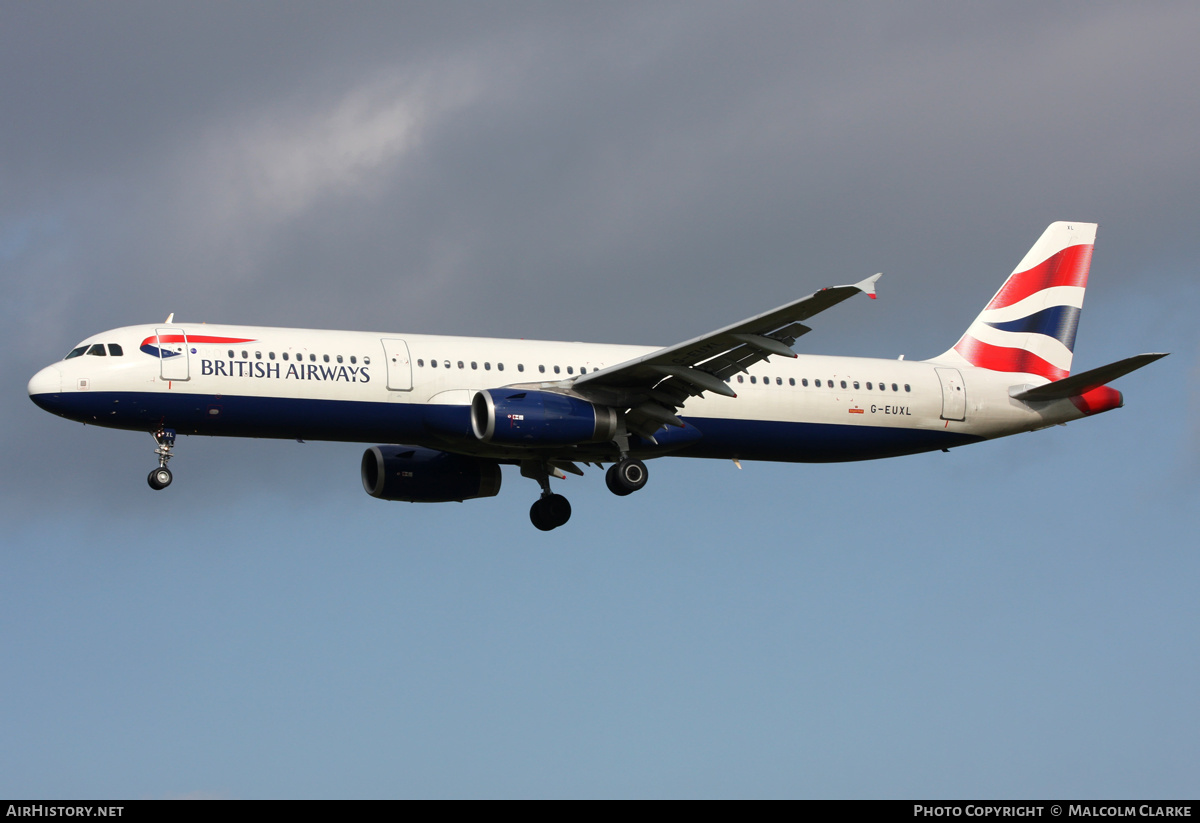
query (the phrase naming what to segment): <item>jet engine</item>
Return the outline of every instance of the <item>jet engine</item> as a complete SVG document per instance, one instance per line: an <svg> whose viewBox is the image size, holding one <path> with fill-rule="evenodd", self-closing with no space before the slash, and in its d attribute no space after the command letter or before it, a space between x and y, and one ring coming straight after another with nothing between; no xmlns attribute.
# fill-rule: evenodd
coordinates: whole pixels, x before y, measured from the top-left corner
<svg viewBox="0 0 1200 823"><path fill-rule="evenodd" d="M617 433L618 419L615 409L593 404L575 397L550 392L492 389L477 392L471 401L471 425L476 438L483 442L533 446L554 446L590 442L603 442L613 439Z"/></svg>
<svg viewBox="0 0 1200 823"><path fill-rule="evenodd" d="M499 492L502 480L500 465L496 461L412 446L383 445L370 447L364 453L361 465L361 475L364 488L369 495L382 500L414 502L446 502L494 496Z"/></svg>

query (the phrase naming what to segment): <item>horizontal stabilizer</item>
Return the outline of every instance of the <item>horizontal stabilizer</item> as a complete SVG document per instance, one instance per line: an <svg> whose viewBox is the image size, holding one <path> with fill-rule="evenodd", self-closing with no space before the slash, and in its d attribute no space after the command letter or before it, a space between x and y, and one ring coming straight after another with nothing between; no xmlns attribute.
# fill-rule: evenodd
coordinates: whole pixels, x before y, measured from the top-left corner
<svg viewBox="0 0 1200 823"><path fill-rule="evenodd" d="M1048 401L1079 396L1166 356L1168 353L1147 353L1128 358L1074 375L1012 395L1016 399L1026 401Z"/></svg>

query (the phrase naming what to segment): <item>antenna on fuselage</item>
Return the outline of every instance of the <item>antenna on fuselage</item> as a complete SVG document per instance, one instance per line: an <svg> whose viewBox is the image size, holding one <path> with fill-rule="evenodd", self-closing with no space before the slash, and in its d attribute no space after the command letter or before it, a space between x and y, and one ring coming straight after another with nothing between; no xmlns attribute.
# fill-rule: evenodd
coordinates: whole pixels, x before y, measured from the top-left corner
<svg viewBox="0 0 1200 823"><path fill-rule="evenodd" d="M170 313L165 321L166 324L170 324L173 323L173 319L174 315L173 313L174 312Z"/></svg>

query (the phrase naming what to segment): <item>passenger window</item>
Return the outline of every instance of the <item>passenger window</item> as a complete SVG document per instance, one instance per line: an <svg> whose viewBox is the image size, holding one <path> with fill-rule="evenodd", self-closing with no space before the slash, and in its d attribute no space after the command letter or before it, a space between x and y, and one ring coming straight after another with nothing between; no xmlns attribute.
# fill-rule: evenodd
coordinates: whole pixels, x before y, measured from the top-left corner
<svg viewBox="0 0 1200 823"><path fill-rule="evenodd" d="M328 363L330 362L330 357L328 354L324 354L326 355L323 355L323 362Z"/></svg>
<svg viewBox="0 0 1200 823"><path fill-rule="evenodd" d="M803 387L808 387L809 383L807 378L802 378L802 379L801 383Z"/></svg>
<svg viewBox="0 0 1200 823"><path fill-rule="evenodd" d="M868 381L869 382L866 382L865 386L867 390L872 390L872 382Z"/></svg>
<svg viewBox="0 0 1200 823"><path fill-rule="evenodd" d="M268 353L268 357L271 361L275 359L275 353L272 351Z"/></svg>
<svg viewBox="0 0 1200 823"><path fill-rule="evenodd" d="M496 368L500 371L504 371L504 367L503 363L498 363Z"/></svg>
<svg viewBox="0 0 1200 823"><path fill-rule="evenodd" d="M539 373L545 373L545 366L543 365L539 365L538 368Z"/></svg>
<svg viewBox="0 0 1200 823"><path fill-rule="evenodd" d="M477 370L477 362L475 361L471 361L471 366L472 370Z"/></svg>
<svg viewBox="0 0 1200 823"><path fill-rule="evenodd" d="M433 368L437 368L438 364L438 360L437 362L436 359L431 359L430 363L430 367Z"/></svg>
<svg viewBox="0 0 1200 823"><path fill-rule="evenodd" d="M423 359L418 359L417 363L418 367L424 367L424 363Z"/></svg>
<svg viewBox="0 0 1200 823"><path fill-rule="evenodd" d="M486 370L490 370L491 366L490 362L486 361L484 363L484 369Z"/></svg>
<svg viewBox="0 0 1200 823"><path fill-rule="evenodd" d="M255 353L255 357L258 361L262 359L262 355L260 351L256 351Z"/></svg>
<svg viewBox="0 0 1200 823"><path fill-rule="evenodd" d="M777 377L776 380L776 384L778 385L782 385L782 381L783 382L781 377Z"/></svg>
<svg viewBox="0 0 1200 823"><path fill-rule="evenodd" d="M911 392L911 388L910 384L906 384L905 383L904 388L906 392Z"/></svg>
<svg viewBox="0 0 1200 823"><path fill-rule="evenodd" d="M856 389L856 390L860 388L859 382L854 380L853 385L854 389Z"/></svg>
<svg viewBox="0 0 1200 823"><path fill-rule="evenodd" d="M364 356L363 360L363 364L365 365L369 365L370 364L370 360L369 356ZM353 363L353 358L352 361Z"/></svg>
<svg viewBox="0 0 1200 823"><path fill-rule="evenodd" d="M519 372L524 372L524 365L519 363L517 368Z"/></svg>
<svg viewBox="0 0 1200 823"><path fill-rule="evenodd" d="M891 387L894 392L899 390L897 384L893 383Z"/></svg>
<svg viewBox="0 0 1200 823"><path fill-rule="evenodd" d="M560 367L556 365L552 368L555 374L559 374L560 372Z"/></svg>
<svg viewBox="0 0 1200 823"><path fill-rule="evenodd" d="M465 365L463 361L457 361L457 368L461 370L465 368Z"/></svg>
<svg viewBox="0 0 1200 823"><path fill-rule="evenodd" d="M241 353L241 358L244 359L248 359L248 352L244 349Z"/></svg>
<svg viewBox="0 0 1200 823"><path fill-rule="evenodd" d="M337 355L336 358L336 362L340 364L343 363L343 356L341 355Z"/></svg>
<svg viewBox="0 0 1200 823"><path fill-rule="evenodd" d="M315 353L311 353L309 356L310 362L316 362L316 357Z"/></svg>
<svg viewBox="0 0 1200 823"><path fill-rule="evenodd" d="M815 379L814 382L815 387L821 387L823 382L819 379Z"/></svg>
<svg viewBox="0 0 1200 823"><path fill-rule="evenodd" d="M282 354L282 358L285 362L289 360L289 353L287 352L283 352ZM231 354L232 357L232 351L230 354Z"/></svg>
<svg viewBox="0 0 1200 823"><path fill-rule="evenodd" d="M110 356L123 356L123 352L122 347L118 344L108 344L108 348Z"/></svg>
<svg viewBox="0 0 1200 823"><path fill-rule="evenodd" d="M443 363L444 368L448 369L451 368L451 363L449 360L445 360Z"/></svg>
<svg viewBox="0 0 1200 823"><path fill-rule="evenodd" d="M350 362L351 364L355 364L356 362L356 358L355 356L351 356L350 358Z"/></svg>
<svg viewBox="0 0 1200 823"><path fill-rule="evenodd" d="M749 381L753 384L757 384L757 380L756 376L751 376Z"/></svg>
<svg viewBox="0 0 1200 823"><path fill-rule="evenodd" d="M737 382L741 383L745 382L743 376L739 374L737 377Z"/></svg>
<svg viewBox="0 0 1200 823"><path fill-rule="evenodd" d="M789 378L789 386L793 386L793 388L796 384L794 378Z"/></svg>
<svg viewBox="0 0 1200 823"><path fill-rule="evenodd" d="M567 372L569 375L574 373L573 367L568 366L567 368Z"/></svg>

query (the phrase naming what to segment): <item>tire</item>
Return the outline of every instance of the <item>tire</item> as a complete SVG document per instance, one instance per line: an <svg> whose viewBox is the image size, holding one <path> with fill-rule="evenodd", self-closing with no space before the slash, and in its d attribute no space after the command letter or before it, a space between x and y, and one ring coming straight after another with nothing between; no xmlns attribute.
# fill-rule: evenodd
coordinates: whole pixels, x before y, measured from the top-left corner
<svg viewBox="0 0 1200 823"><path fill-rule="evenodd" d="M530 511L530 518L533 525L539 530L544 531L549 531L556 527L550 520L542 499L538 499L532 505Z"/></svg>
<svg viewBox="0 0 1200 823"><path fill-rule="evenodd" d="M561 495L551 494L540 498L532 504L530 511L530 519L534 526L541 531L550 531L566 523L571 515L571 507L568 500Z"/></svg>
<svg viewBox="0 0 1200 823"><path fill-rule="evenodd" d="M572 513L570 503L564 496L557 494L553 494L543 499L544 510L549 513L550 519L554 527L562 526L569 520Z"/></svg>
<svg viewBox="0 0 1200 823"><path fill-rule="evenodd" d="M610 469L613 473L609 487L617 494L629 494L639 490L644 487L648 479L648 473L644 463L638 459L626 458ZM617 487L623 491L616 491Z"/></svg>
<svg viewBox="0 0 1200 823"><path fill-rule="evenodd" d="M633 490L623 487L618 476L618 468L616 463L607 470L605 477L605 481L608 488L614 495L621 496L625 496L631 494Z"/></svg>
<svg viewBox="0 0 1200 823"><path fill-rule="evenodd" d="M160 467L151 471L148 476L147 480L150 487L155 490L160 490L164 489L170 485L173 479L172 473L165 467Z"/></svg>

